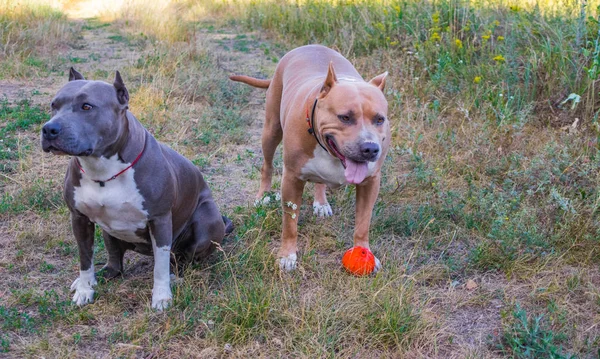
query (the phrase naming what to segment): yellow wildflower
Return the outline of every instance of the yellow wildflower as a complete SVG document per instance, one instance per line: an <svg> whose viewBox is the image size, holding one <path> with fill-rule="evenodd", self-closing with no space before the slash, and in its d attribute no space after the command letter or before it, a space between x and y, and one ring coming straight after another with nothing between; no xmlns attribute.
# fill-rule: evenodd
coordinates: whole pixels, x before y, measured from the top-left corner
<svg viewBox="0 0 600 359"><path fill-rule="evenodd" d="M505 62L507 60L502 56L504 55L498 55L494 57L493 60L499 63Z"/></svg>
<svg viewBox="0 0 600 359"><path fill-rule="evenodd" d="M434 24L435 24L439 23L440 17L440 16L439 12L435 12L432 16L432 20Z"/></svg>
<svg viewBox="0 0 600 359"><path fill-rule="evenodd" d="M500 24L498 20L495 20L493 23L494 26L499 26L499 24Z"/></svg>
<svg viewBox="0 0 600 359"><path fill-rule="evenodd" d="M498 36L497 39L499 41L504 41L505 37L504 39L504 36Z"/></svg>
<svg viewBox="0 0 600 359"><path fill-rule="evenodd" d="M482 39L487 40L491 39L490 38L490 35L484 35L483 34Z"/></svg>
<svg viewBox="0 0 600 359"><path fill-rule="evenodd" d="M441 38L438 32L434 32L431 37L431 41L437 41L441 40Z"/></svg>
<svg viewBox="0 0 600 359"><path fill-rule="evenodd" d="M482 77L480 76L476 76L473 81L476 84L480 83L482 79Z"/></svg>
<svg viewBox="0 0 600 359"><path fill-rule="evenodd" d="M462 49L463 47L462 41L459 39L455 39L455 44L458 49Z"/></svg>

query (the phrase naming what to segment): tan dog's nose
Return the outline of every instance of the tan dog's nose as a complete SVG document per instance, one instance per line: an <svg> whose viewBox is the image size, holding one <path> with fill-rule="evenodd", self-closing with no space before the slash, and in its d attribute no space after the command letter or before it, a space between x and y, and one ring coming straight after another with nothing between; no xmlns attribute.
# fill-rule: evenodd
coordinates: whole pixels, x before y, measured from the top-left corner
<svg viewBox="0 0 600 359"><path fill-rule="evenodd" d="M371 142L365 142L360 145L360 151L365 161L373 161L377 159L380 151L380 147L377 143Z"/></svg>

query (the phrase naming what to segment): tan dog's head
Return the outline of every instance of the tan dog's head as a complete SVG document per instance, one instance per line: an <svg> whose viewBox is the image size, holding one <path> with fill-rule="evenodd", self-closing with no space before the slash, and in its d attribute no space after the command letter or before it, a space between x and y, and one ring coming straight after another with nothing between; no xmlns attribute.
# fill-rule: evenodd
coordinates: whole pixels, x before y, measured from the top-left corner
<svg viewBox="0 0 600 359"><path fill-rule="evenodd" d="M383 93L387 72L377 76L368 82L350 79L338 81L332 64L330 63L327 76L318 98L317 107L317 131L331 154L339 158L344 163L346 180L350 183L360 184L367 175L369 162L377 162L382 156L387 148L390 138L390 128L387 116L388 105Z"/></svg>

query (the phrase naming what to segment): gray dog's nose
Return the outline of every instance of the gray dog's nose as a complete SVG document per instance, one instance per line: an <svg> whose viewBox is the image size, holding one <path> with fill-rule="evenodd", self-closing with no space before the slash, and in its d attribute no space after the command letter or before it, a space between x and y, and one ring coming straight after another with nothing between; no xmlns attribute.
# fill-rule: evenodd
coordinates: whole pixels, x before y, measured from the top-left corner
<svg viewBox="0 0 600 359"><path fill-rule="evenodd" d="M48 140L52 140L58 137L59 134L61 130L61 128L60 124L51 122L44 125L42 131L44 138Z"/></svg>
<svg viewBox="0 0 600 359"><path fill-rule="evenodd" d="M370 161L376 159L378 154L380 150L380 146L376 143L372 142L365 142L360 145L360 149L361 153L365 160Z"/></svg>

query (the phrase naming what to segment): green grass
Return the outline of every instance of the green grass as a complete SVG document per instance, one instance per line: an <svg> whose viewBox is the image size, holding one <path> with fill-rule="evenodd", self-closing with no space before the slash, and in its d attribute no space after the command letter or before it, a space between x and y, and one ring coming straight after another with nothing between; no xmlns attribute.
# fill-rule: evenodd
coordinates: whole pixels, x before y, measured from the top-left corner
<svg viewBox="0 0 600 359"><path fill-rule="evenodd" d="M81 311L68 300L64 300L53 290L45 291L42 293L38 293L31 290L13 290L12 294L17 303L13 306L6 307L0 304L0 327L4 332L21 333L41 333L62 321L70 323L85 322L93 319L85 311Z"/></svg>
<svg viewBox="0 0 600 359"><path fill-rule="evenodd" d="M502 337L502 352L511 357L521 359L547 358L552 359L560 359L575 358L576 356L565 353L561 345L567 339L565 335L561 333L557 333L549 326L548 322L543 315L528 317L527 313L523 308L516 306L512 312L512 323L506 327Z"/></svg>
<svg viewBox="0 0 600 359"><path fill-rule="evenodd" d="M19 134L33 126L41 124L49 120L50 118L48 111L38 106L32 105L29 99L23 99L13 104L5 98L0 101L0 118L2 118L2 127L0 127L0 137L2 141L0 144L0 159L5 160L0 170L6 171L8 164L7 160L14 160L18 158L19 154L20 139ZM26 144L27 148L31 144Z"/></svg>

